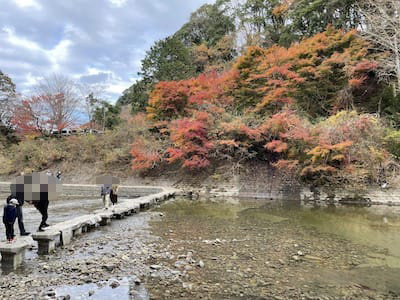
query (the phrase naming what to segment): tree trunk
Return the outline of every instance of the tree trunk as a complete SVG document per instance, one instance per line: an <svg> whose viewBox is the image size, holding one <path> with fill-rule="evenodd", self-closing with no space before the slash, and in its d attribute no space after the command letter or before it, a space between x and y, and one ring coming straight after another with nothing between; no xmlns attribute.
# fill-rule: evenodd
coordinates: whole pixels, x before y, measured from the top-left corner
<svg viewBox="0 0 400 300"><path fill-rule="evenodd" d="M397 81L397 85L395 89L395 95L393 96L397 96L397 92L400 91L400 56L398 40L397 36L396 35L394 38L395 39L394 44L395 42L395 51L394 56L395 54L396 73Z"/></svg>

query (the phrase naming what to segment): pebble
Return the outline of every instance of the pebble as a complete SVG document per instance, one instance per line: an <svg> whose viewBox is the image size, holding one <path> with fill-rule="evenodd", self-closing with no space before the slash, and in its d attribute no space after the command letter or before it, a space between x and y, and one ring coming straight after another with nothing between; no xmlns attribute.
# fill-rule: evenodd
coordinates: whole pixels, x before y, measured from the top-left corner
<svg viewBox="0 0 400 300"><path fill-rule="evenodd" d="M156 270L163 268L162 267L162 266L154 264L150 266L151 269Z"/></svg>
<svg viewBox="0 0 400 300"><path fill-rule="evenodd" d="M120 286L120 283L117 281L113 281L110 285L111 288L114 289Z"/></svg>

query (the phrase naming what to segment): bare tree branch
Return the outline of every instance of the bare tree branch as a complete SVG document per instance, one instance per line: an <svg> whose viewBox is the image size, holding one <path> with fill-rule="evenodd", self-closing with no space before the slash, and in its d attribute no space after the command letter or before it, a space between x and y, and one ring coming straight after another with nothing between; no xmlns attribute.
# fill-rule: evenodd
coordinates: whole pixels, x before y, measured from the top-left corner
<svg viewBox="0 0 400 300"><path fill-rule="evenodd" d="M37 94L41 97L42 101L46 102L43 108L48 115L50 128L53 129L61 130L75 124L78 118L79 111L82 106L83 100L80 96L75 82L69 78L65 76L57 74L54 74L43 79L36 88Z"/></svg>
<svg viewBox="0 0 400 300"><path fill-rule="evenodd" d="M360 5L360 10L366 26L363 28L362 35L373 43L378 51L386 53L385 54L380 63L380 75L381 79L391 82L395 78L395 92L396 94L400 92L400 0L363 0Z"/></svg>

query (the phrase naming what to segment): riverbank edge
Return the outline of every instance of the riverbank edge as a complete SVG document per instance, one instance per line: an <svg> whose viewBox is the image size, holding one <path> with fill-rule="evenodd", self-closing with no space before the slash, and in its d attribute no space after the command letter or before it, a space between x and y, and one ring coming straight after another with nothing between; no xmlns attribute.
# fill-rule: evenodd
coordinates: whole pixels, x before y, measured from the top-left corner
<svg viewBox="0 0 400 300"><path fill-rule="evenodd" d="M351 189L344 187L314 187L303 184L284 177L279 174L272 174L269 169L262 172L258 172L236 175L224 178L212 176L208 176L204 178L198 178L192 182L180 180L172 176L167 178L162 176L151 178L145 178L129 177L121 180L120 196L124 197L139 196L149 193L149 189L161 189L171 187L177 189L177 195L195 198L201 197L218 198L243 198L277 200L285 200L322 203L335 204L385 205L388 206L400 206L400 188L393 186L389 186L385 188L377 186L366 187L355 189ZM92 183L87 177L86 180L82 180L80 184L72 183L63 183L64 189L64 193L71 197L84 195L89 196L95 196L99 195L99 186ZM6 193L9 192L10 178L3 178L0 182L0 192ZM133 187L135 191L135 195L130 191Z"/></svg>
<svg viewBox="0 0 400 300"><path fill-rule="evenodd" d="M349 190L338 188L332 188L328 189L302 186L289 185L278 189L255 190L252 192L247 189L243 191L238 187L227 187L211 188L207 186L197 188L190 186L179 187L181 191L177 195L193 198L233 198L269 200L301 201L307 203L345 204L364 205L368 206L375 205L400 206L400 188L373 188L362 190Z"/></svg>

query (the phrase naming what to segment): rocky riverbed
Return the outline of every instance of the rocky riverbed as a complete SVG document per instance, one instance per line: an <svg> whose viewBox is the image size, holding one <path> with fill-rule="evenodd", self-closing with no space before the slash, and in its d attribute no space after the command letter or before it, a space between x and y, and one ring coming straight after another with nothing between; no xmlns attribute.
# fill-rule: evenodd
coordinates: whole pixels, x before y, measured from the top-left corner
<svg viewBox="0 0 400 300"><path fill-rule="evenodd" d="M151 218L159 218L159 213L146 212L123 220L115 220L110 226L106 226L82 236L71 244L51 255L38 258L34 252L29 252L23 267L16 272L0 275L0 299L121 299L148 299L147 294L141 283L150 274L151 269L146 263L149 258L156 253L155 245L157 238L151 235L148 223ZM109 290L104 292L105 287ZM121 291L122 286L126 287ZM87 289L82 289L83 285Z"/></svg>
<svg viewBox="0 0 400 300"><path fill-rule="evenodd" d="M152 299L337 299L400 299L400 250L391 253L391 245L355 242L339 234L342 226L363 236L371 228L378 229L370 235L379 235L381 216L370 215L363 210L355 211L340 220L340 210L336 222L339 225L330 232L322 230L317 226L310 226L309 217L329 221L329 214L333 219L334 212L296 208L263 206L258 202L247 202L239 204L180 201L164 205L160 210L165 216L162 221L153 223L154 233L163 238L157 244L157 254L150 259L148 263L157 265L160 270L169 269L181 271L181 275L173 281L150 277L146 284ZM400 224L397 216L388 217L395 231ZM400 236L397 232L397 240L386 240L386 243L399 243ZM394 230L391 226L382 230Z"/></svg>
<svg viewBox="0 0 400 300"><path fill-rule="evenodd" d="M372 208L318 208L278 202L248 201L192 201L177 199L154 209L122 220L114 220L110 226L102 227L80 237L64 248L49 256L39 258L34 251L29 251L23 267L16 272L0 275L0 299L238 299L400 299L400 214L390 210L378 213Z"/></svg>

